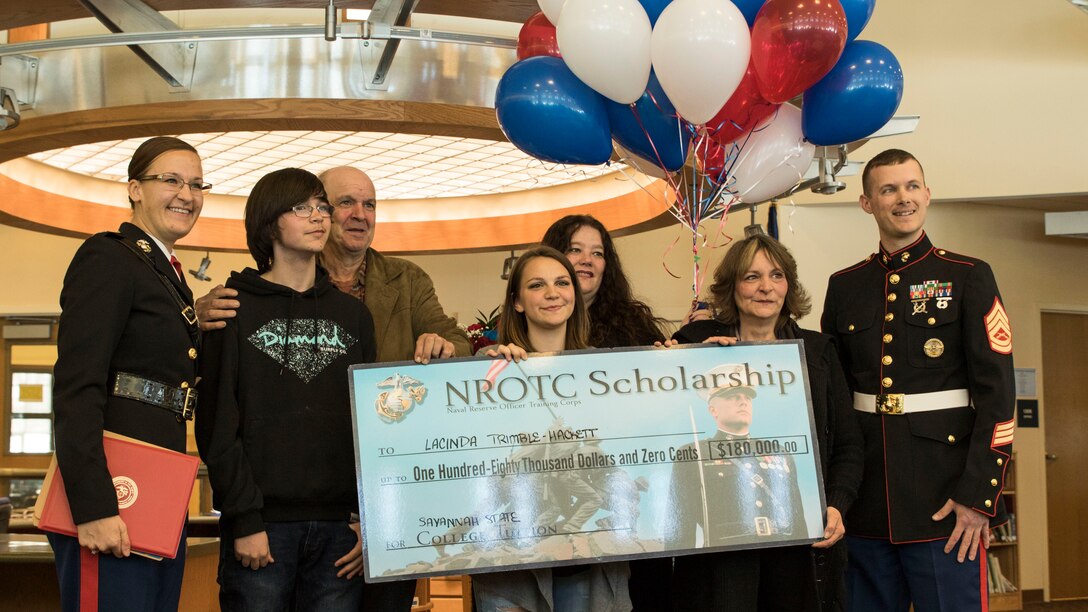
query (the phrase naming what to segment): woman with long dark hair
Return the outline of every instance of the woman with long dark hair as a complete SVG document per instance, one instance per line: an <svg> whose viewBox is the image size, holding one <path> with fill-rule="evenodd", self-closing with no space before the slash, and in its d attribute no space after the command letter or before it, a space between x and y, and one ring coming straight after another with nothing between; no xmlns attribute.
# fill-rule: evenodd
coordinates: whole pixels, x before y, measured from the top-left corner
<svg viewBox="0 0 1088 612"><path fill-rule="evenodd" d="M575 269L579 285L587 306L590 322L589 343L598 348L607 348L651 345L666 338L662 328L662 320L654 316L649 306L635 298L609 233L600 221L590 215L568 215L553 223L546 232L541 243L566 255Z"/></svg>

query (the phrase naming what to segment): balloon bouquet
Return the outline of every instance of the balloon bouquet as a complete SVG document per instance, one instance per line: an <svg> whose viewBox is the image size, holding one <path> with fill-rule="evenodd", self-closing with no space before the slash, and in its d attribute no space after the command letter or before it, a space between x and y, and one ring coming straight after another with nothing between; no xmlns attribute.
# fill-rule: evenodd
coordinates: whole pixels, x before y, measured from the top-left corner
<svg viewBox="0 0 1088 612"><path fill-rule="evenodd" d="M755 205L795 188L810 166L816 146L844 144L870 136L893 116L902 97L903 74L893 53L878 43L854 40L872 16L874 0L537 0L542 10L528 20L519 34L518 61L505 72L495 96L499 125L513 144L534 158L553 163L599 165L611 160L614 145L623 161L643 172L666 179L673 197L671 211L692 233L697 262L699 224L723 216L736 201ZM801 108L787 103L803 95Z"/></svg>

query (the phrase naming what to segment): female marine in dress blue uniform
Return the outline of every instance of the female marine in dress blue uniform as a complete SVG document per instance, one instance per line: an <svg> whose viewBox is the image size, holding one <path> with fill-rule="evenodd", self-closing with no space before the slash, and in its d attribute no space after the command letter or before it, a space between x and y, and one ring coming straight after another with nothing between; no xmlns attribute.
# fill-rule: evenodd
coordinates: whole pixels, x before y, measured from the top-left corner
<svg viewBox="0 0 1088 612"><path fill-rule="evenodd" d="M211 187L204 182L200 157L192 146L176 138L156 137L141 144L129 164L128 194L133 211L131 223L123 223L118 231L93 235L79 248L65 276L62 292L54 392L56 455L79 536L48 535L56 557L63 610L177 610L185 559L184 536L175 559L156 561L132 554L125 523L119 516L115 491L105 459L101 437L106 430L180 452L186 451L186 420L191 420L196 401L195 385L198 332L191 294L172 255L175 242L188 234L201 212L204 191Z"/></svg>

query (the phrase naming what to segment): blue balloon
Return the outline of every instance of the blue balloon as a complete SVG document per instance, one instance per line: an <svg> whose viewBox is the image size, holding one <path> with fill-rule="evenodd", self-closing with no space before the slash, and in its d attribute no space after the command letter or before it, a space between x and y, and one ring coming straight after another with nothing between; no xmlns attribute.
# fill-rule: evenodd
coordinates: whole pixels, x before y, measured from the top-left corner
<svg viewBox="0 0 1088 612"><path fill-rule="evenodd" d="M524 152L541 160L556 163L598 165L608 161L613 151L604 97L593 90L574 75L559 57L537 56L520 61L509 68L498 84L495 104L500 127L511 143Z"/></svg>
<svg viewBox="0 0 1088 612"><path fill-rule="evenodd" d="M750 29L752 28L756 17L766 0L732 0L733 4L738 7L745 18Z"/></svg>
<svg viewBox="0 0 1088 612"><path fill-rule="evenodd" d="M865 27L872 16L875 4L875 0L840 0L843 9L848 22L848 33L847 42L855 40Z"/></svg>
<svg viewBox="0 0 1088 612"><path fill-rule="evenodd" d="M667 98L652 70L647 90L634 104L638 114L637 118L630 106L610 101L606 102L612 137L627 150L649 161L656 166L663 166L670 173L680 169L686 161L691 138L687 123L678 117L674 106Z"/></svg>
<svg viewBox="0 0 1088 612"><path fill-rule="evenodd" d="M650 21L651 26L655 25L658 18L663 10L672 0L638 0L645 10Z"/></svg>
<svg viewBox="0 0 1088 612"><path fill-rule="evenodd" d="M902 99L904 76L899 62L887 48L872 41L855 41L847 44L838 62L827 75L804 93L802 111L802 130L807 140L816 145L823 146L843 144L865 138L879 129L892 118Z"/></svg>

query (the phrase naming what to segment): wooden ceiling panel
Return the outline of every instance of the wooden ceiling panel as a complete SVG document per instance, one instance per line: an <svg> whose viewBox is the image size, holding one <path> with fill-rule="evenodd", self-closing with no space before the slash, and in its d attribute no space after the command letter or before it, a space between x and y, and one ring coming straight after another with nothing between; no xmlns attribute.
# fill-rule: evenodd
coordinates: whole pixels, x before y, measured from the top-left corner
<svg viewBox="0 0 1088 612"><path fill-rule="evenodd" d="M648 229L669 222L671 216L667 214L666 198L656 198L649 194L660 186L652 185L645 189L583 205L525 213L516 212L482 223L477 219L435 220L407 222L381 221L374 247L389 254L483 251L512 248L535 243L552 223L566 214L587 214L597 217L605 226L620 229L620 234ZM0 205L0 223L29 230L68 236L82 237L101 231L112 230L131 217L130 209L83 201L67 195L44 191L0 174L0 190L5 196ZM246 251L245 231L241 220L202 216L190 234L178 242L178 248L223 251Z"/></svg>
<svg viewBox="0 0 1088 612"><path fill-rule="evenodd" d="M16 130L0 131L0 162L43 151L89 142L191 132L284 130L373 131L430 134L505 141L493 109L455 105L393 101L278 98L273 99L211 100L148 104L63 113L25 120Z"/></svg>
<svg viewBox="0 0 1088 612"><path fill-rule="evenodd" d="M420 0L415 12L420 13L482 18L521 23L540 10L535 0ZM90 13L76 0L4 0L0 5L0 24L7 28L91 17ZM145 0L146 4L160 11L231 8L273 9L278 8L324 8L328 3L320 0ZM367 9L373 5L373 0L336 0L336 7Z"/></svg>

